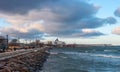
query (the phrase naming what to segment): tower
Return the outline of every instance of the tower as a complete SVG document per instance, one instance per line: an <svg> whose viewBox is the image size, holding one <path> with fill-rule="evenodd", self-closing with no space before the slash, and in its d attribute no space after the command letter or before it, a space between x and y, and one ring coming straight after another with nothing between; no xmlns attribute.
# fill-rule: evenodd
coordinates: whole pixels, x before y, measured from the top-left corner
<svg viewBox="0 0 120 72"><path fill-rule="evenodd" d="M54 43L56 46L58 44L59 40L58 38L57 38Z"/></svg>

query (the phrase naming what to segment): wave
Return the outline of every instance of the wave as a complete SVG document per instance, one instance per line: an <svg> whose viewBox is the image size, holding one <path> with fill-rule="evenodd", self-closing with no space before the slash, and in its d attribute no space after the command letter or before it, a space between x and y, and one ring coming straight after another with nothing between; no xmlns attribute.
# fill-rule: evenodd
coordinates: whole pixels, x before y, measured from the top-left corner
<svg viewBox="0 0 120 72"><path fill-rule="evenodd" d="M110 58L120 58L120 56L111 55L101 54L94 54L93 56L101 57Z"/></svg>
<svg viewBox="0 0 120 72"><path fill-rule="evenodd" d="M57 55L59 53L57 52L50 52L51 55Z"/></svg>
<svg viewBox="0 0 120 72"><path fill-rule="evenodd" d="M83 53L77 52L62 52L62 54L72 55L81 56L91 56L92 54L87 52Z"/></svg>
<svg viewBox="0 0 120 72"><path fill-rule="evenodd" d="M119 50L104 50L104 52L117 52Z"/></svg>
<svg viewBox="0 0 120 72"><path fill-rule="evenodd" d="M111 58L115 58L120 59L120 56L113 55L101 54L90 53L86 53L74 52L63 52L63 54L75 55L82 56L89 56L94 57L92 56L98 57Z"/></svg>

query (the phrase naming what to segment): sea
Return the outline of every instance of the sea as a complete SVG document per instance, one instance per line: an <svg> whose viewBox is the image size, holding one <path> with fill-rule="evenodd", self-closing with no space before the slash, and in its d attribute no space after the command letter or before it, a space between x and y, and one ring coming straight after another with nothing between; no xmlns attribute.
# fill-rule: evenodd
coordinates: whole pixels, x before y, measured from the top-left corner
<svg viewBox="0 0 120 72"><path fill-rule="evenodd" d="M50 55L46 62L45 63L43 67L41 72L120 72L120 46L105 46L107 47L101 46L97 46L99 47L91 47L75 48L54 48L50 51Z"/></svg>

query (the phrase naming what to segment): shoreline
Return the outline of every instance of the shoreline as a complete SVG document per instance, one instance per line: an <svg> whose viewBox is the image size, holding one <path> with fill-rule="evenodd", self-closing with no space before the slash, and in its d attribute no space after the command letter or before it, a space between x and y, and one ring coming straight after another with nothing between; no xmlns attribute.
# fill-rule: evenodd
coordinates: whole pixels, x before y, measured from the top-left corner
<svg viewBox="0 0 120 72"><path fill-rule="evenodd" d="M43 66L44 62L45 62L49 55L48 51L49 49L49 47L43 47L45 48L40 48L34 49L23 51L17 51L19 52L16 51L12 53L8 53L7 54L5 57L4 55L2 59L1 56L3 55L7 53L1 53L3 54L1 55L0 53L0 72L11 72L15 71L22 72L36 72L37 70L41 70ZM18 55L13 55L16 54Z"/></svg>

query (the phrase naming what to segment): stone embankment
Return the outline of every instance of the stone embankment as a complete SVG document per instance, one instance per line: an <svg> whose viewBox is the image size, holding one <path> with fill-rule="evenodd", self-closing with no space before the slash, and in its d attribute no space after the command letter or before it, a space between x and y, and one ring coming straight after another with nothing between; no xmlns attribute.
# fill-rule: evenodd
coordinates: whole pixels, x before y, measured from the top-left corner
<svg viewBox="0 0 120 72"><path fill-rule="evenodd" d="M36 72L37 70L41 70L41 68L43 65L43 64L46 60L49 54L48 52L47 52L49 48L35 48L37 49L33 49L21 50L12 52L0 53L0 72Z"/></svg>

